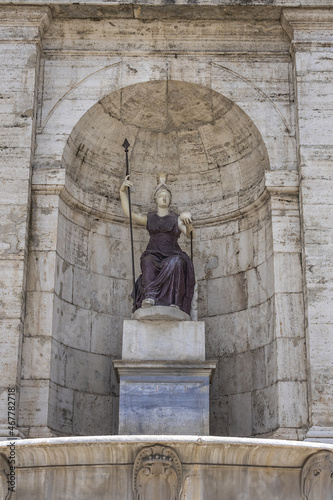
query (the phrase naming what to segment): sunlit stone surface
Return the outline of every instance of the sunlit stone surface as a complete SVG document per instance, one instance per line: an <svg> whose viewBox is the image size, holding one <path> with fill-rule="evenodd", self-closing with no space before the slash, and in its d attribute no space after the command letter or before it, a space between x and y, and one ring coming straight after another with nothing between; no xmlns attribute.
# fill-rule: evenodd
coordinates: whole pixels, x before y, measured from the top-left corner
<svg viewBox="0 0 333 500"><path fill-rule="evenodd" d="M301 496L327 498L331 493L330 472L331 456L322 455L333 441L333 327L332 154L333 120L332 77L333 17L331 0L232 0L165 3L145 2L34 2L3 0L0 9L0 156L1 195L0 200L0 342L1 348L0 437L49 438L93 440L91 444L25 441L17 445L17 478L18 498L70 498L133 498L131 477L134 461L141 448L155 443L134 436L130 446L124 441L103 444L98 437L118 433L119 386L111 361L121 359L123 320L131 320L131 261L129 227L121 213L118 192L124 174L123 139L130 141L130 164L136 191L132 193L135 210L150 211L158 171L163 168L170 176L174 210L192 209L196 230L193 248L198 290L198 320L206 325L205 357L219 362L210 391L210 432L219 443L166 439L164 443L173 447L183 466L182 499L284 498L300 500ZM138 274L139 258L147 242L146 230L134 227L135 266ZM15 389L15 429L8 428L8 388ZM4 447L1 454L0 491L5 493L8 449ZM315 440L317 444L256 440L246 445L246 437ZM320 466L324 474L311 475ZM189 254L189 244L180 242Z"/></svg>

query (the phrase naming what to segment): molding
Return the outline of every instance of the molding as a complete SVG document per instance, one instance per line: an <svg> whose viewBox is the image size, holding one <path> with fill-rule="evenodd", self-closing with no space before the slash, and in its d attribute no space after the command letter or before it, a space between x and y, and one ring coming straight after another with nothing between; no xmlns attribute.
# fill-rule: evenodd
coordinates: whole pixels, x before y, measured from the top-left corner
<svg viewBox="0 0 333 500"><path fill-rule="evenodd" d="M317 442L328 443L333 444L333 427L328 427L312 426L308 431L304 440L305 441Z"/></svg>
<svg viewBox="0 0 333 500"><path fill-rule="evenodd" d="M197 50L173 49L157 50L152 52L150 46L145 50L139 50L133 46L133 50L121 50L122 57L134 59L140 57L146 57L159 59L164 58L183 58L187 60L190 58L203 58L207 61L207 56L211 58L213 63L237 62L243 61L248 62L251 60L257 62L261 62L266 59L271 59L275 62L290 62L290 53L286 50L271 49L271 51L265 50L244 51L236 49L233 45L229 50L220 47L215 50ZM119 57L119 50L115 50L74 49L59 49L43 48L43 54L46 60L61 59L68 59L68 57L83 57L87 58L94 57L105 58L108 60L112 57Z"/></svg>
<svg viewBox="0 0 333 500"><path fill-rule="evenodd" d="M297 171L281 170L275 171L266 171L265 174L262 193L251 203L245 207L225 214L218 215L214 217L198 218L195 223L196 227L211 225L215 225L237 219L245 216L263 206L269 199L271 194L275 193L284 194L293 194L297 195L299 190L299 179ZM71 209L75 209L81 212L106 221L126 224L129 221L123 216L115 215L110 212L96 209L80 201L71 194L63 184L41 184L37 183L32 185L32 193L38 195L59 195L61 200ZM39 182L43 179L39 178Z"/></svg>
<svg viewBox="0 0 333 500"><path fill-rule="evenodd" d="M209 360L197 362L187 361L182 362L180 361L176 361L164 360L166 361L127 360L121 359L123 360L113 360L113 365L118 381L120 380L119 376L147 375L151 376L160 375L177 375L200 376L209 376L209 381L211 384L217 365L217 360Z"/></svg>
<svg viewBox="0 0 333 500"><path fill-rule="evenodd" d="M26 42L28 43L40 41L51 24L52 16L50 8L46 5L39 7L35 6L23 5L13 6L15 5L0 5L0 43L19 43Z"/></svg>
<svg viewBox="0 0 333 500"><path fill-rule="evenodd" d="M138 452L145 446L150 446L156 443L167 446L171 446L182 459L182 463L193 463L194 455L198 464L223 464L227 466L249 465L255 467L266 467L268 462L270 468L289 469L297 468L301 469L306 459L318 451L327 450L333 451L333 445L326 444L270 439L232 437L175 435L159 436L146 436L142 435L122 436L80 436L24 439L17 441L17 449L20 459L19 468L33 467L53 467L65 464L69 467L77 466L77 456L81 457L79 468L86 464L91 464L92 451L96 450L99 465L105 464L124 463L124 457L125 449ZM7 442L0 443L0 453L7 451Z"/></svg>
<svg viewBox="0 0 333 500"><path fill-rule="evenodd" d="M9 430L9 425L7 424L0 424L0 441L9 440L19 440L24 438L24 435L20 432L18 428L14 426L13 432Z"/></svg>
<svg viewBox="0 0 333 500"><path fill-rule="evenodd" d="M304 9L287 9L282 9L281 21L281 25L288 35L291 41L300 44L308 44L312 42L318 43L320 45L326 43L333 44L333 8L328 8L318 9L314 8Z"/></svg>
<svg viewBox="0 0 333 500"><path fill-rule="evenodd" d="M36 185L32 185L32 194L35 195L56 195L60 196L60 194L64 188L64 186L63 185L55 184L44 184L40 185L38 184L34 184Z"/></svg>
<svg viewBox="0 0 333 500"><path fill-rule="evenodd" d="M202 226L215 225L240 218L262 207L270 198L269 190L265 189L258 198L247 206L243 208L224 214L211 217L196 219L194 226L198 228ZM88 214L96 218L112 222L129 224L128 219L123 216L116 215L109 212L95 209L83 203L77 199L64 187L62 188L60 195L61 200L70 208L73 208L82 212L83 213Z"/></svg>
<svg viewBox="0 0 333 500"><path fill-rule="evenodd" d="M297 171L279 170L273 171L265 171L265 186L267 190L271 193L288 194L297 194L299 190L299 177Z"/></svg>

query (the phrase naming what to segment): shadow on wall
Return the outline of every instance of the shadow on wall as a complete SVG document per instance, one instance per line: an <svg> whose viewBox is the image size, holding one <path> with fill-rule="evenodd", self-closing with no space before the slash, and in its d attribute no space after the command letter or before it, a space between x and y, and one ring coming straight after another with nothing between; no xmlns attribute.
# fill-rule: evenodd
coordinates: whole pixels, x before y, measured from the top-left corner
<svg viewBox="0 0 333 500"><path fill-rule="evenodd" d="M130 163L135 189L132 196L136 211L146 212L151 209L158 171L166 171L173 194L173 210L191 209L197 230L194 248L194 257L199 293L199 318L206 321L206 354L208 358L219 358L219 368L213 383L211 399L211 433L217 435L234 435L245 436L268 432L276 426L274 363L275 349L273 341L273 297L272 234L269 201L264 191L264 171L269 168L268 155L261 136L252 121L240 108L220 94L202 86L176 81L153 81L126 87L104 98L90 109L75 126L64 149L63 164L66 168L66 185L63 191L59 211L51 376L51 393L48 425L58 434L92 435L117 433L117 386L112 370L112 359L121 357L122 320L131 314L131 277L129 231L127 221L123 218L118 193L124 174L123 140L126 136L130 143ZM135 227L134 232L137 273L139 269L139 258L147 242L146 231Z"/></svg>

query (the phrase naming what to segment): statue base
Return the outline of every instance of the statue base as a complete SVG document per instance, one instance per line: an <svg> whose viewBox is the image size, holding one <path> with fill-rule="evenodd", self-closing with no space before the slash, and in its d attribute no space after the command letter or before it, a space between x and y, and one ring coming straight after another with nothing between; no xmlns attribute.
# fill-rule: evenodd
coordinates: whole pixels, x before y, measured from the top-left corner
<svg viewBox="0 0 333 500"><path fill-rule="evenodd" d="M186 314L173 307L153 306L136 312L141 319L125 320L123 327L123 337L122 360L115 360L113 363L120 385L119 422L119 434L129 435L136 434L159 435L157 434L209 435L209 387L217 362L205 360L205 327L204 322L189 321L185 319L179 319L178 313Z"/></svg>
<svg viewBox="0 0 333 500"><path fill-rule="evenodd" d="M146 308L140 308L135 311L132 315L132 319L144 321L145 320L157 320L180 321L190 321L191 319L189 315L183 311L176 307L169 307L157 305Z"/></svg>
<svg viewBox="0 0 333 500"><path fill-rule="evenodd" d="M119 375L120 383L119 434L126 435L144 434L149 435L173 434L184 435L209 435L209 383L217 362L204 361L200 362L152 361L132 361L122 360L113 362Z"/></svg>

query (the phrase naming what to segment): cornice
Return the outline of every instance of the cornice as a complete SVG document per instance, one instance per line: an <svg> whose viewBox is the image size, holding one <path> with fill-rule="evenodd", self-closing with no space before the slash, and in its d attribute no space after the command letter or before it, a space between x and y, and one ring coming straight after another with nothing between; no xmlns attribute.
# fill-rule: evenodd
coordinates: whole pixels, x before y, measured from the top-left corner
<svg viewBox="0 0 333 500"><path fill-rule="evenodd" d="M22 5L18 6L0 5L0 42L20 42L25 41L29 42L33 41L35 42L43 38L44 34L50 25L52 18L51 9L46 6L26 6Z"/></svg>
<svg viewBox="0 0 333 500"><path fill-rule="evenodd" d="M243 208L238 209L231 212L207 217L196 217L196 227L207 226L213 226L243 217L259 209L266 204L272 195L297 195L299 188L298 174L294 171L265 171L265 184L264 189L258 198L248 205ZM127 219L123 216L117 215L105 210L99 210L85 204L77 199L64 186L60 193L61 200L69 207L96 218L111 222L122 223L127 223ZM39 191L42 194L48 194L42 190L34 187L35 191ZM55 194L54 187L47 192L50 194Z"/></svg>
<svg viewBox="0 0 333 500"><path fill-rule="evenodd" d="M282 10L281 19L281 24L292 42L297 44L304 43L304 44L315 43L319 45L329 44L333 44L333 5L332 8L322 8L292 9L288 8Z"/></svg>

